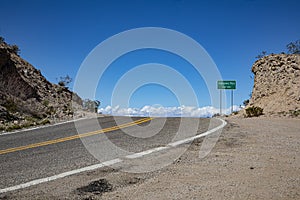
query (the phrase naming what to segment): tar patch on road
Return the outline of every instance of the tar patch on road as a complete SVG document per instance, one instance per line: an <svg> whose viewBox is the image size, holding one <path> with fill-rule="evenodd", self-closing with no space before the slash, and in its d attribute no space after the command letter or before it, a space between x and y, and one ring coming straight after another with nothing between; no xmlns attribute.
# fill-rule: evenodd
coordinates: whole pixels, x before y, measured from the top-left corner
<svg viewBox="0 0 300 200"><path fill-rule="evenodd" d="M8 200L10 198L6 195L2 196L0 194L0 200Z"/></svg>
<svg viewBox="0 0 300 200"><path fill-rule="evenodd" d="M106 179L99 179L101 180L94 181L87 185L88 186L84 186L76 189L79 195L85 195L90 193L91 194L98 195L102 195L103 193L112 191L113 187Z"/></svg>

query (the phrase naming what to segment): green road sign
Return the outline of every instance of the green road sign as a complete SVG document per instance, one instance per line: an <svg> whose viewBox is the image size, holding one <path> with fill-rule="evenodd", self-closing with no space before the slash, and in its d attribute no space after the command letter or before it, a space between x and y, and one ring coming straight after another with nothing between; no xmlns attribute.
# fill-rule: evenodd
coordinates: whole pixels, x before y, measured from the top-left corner
<svg viewBox="0 0 300 200"><path fill-rule="evenodd" d="M217 83L218 89L236 89L236 81L218 81Z"/></svg>

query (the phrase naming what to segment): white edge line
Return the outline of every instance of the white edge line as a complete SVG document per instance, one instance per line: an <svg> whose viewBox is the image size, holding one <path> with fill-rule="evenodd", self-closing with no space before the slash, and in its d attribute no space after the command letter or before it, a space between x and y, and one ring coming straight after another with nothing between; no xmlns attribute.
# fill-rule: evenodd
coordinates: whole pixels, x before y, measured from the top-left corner
<svg viewBox="0 0 300 200"><path fill-rule="evenodd" d="M82 120L88 119L90 118L78 118L80 119L71 120L57 123L53 124L38 126L26 129L22 129L10 132L4 132L0 133L0 137L6 135L8 135L18 133L30 131L34 130L41 129L54 126L70 123Z"/></svg>
<svg viewBox="0 0 300 200"><path fill-rule="evenodd" d="M87 171L89 171L112 165L117 163L122 162L122 160L118 158L116 159L115 159L97 164L85 167L79 169L73 170L59 174L44 178L34 180L29 182L14 186L2 189L0 189L0 194L3 193L20 189L43 183L66 177L72 175Z"/></svg>
<svg viewBox="0 0 300 200"><path fill-rule="evenodd" d="M72 175L87 171L89 171L112 165L124 161L119 158L89 166L73 170L59 174L44 178L38 179L25 183L14 186L8 187L9 188L0 189L0 194L3 193L20 189L47 182ZM218 130L223 128L228 123L224 120L219 118L218 119L222 121L221 125L215 128L198 135L182 140L167 144L167 146L154 148L141 152L132 154L125 156L125 158L132 159L141 157L145 155L151 154L151 153L169 149L169 148L179 146L179 145L191 142L196 139L206 136Z"/></svg>
<svg viewBox="0 0 300 200"><path fill-rule="evenodd" d="M132 154L125 156L125 158L132 159L142 157L142 156L150 154L154 152L165 150L169 148L170 147L166 146L164 147L159 147L151 149L141 152Z"/></svg>
<svg viewBox="0 0 300 200"><path fill-rule="evenodd" d="M219 126L203 133L189 138L178 141L171 143L168 144L168 146L175 147L179 145L191 142L196 139L198 139L202 137L206 136L213 133L214 132L220 129L221 129L226 126L227 122L225 120L218 118L218 119L222 121L222 124Z"/></svg>

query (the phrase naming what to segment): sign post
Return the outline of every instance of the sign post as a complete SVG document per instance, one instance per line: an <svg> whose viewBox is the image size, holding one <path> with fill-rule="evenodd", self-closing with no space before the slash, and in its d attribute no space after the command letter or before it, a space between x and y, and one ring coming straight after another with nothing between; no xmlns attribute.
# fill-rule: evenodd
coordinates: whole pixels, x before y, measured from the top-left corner
<svg viewBox="0 0 300 200"><path fill-rule="evenodd" d="M220 89L220 111L220 115L222 115L222 92L221 90L224 89L230 89L231 91L231 112L233 112L233 90L236 89L236 82L235 80L231 80L229 81L218 81L217 84L217 88Z"/></svg>

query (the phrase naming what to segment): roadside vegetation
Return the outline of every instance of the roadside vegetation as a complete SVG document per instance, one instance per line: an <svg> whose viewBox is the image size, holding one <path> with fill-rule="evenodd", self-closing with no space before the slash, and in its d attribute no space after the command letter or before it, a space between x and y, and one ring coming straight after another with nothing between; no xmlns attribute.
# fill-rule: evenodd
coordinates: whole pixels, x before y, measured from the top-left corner
<svg viewBox="0 0 300 200"><path fill-rule="evenodd" d="M249 107L245 109L246 113L246 116L244 117L257 117L261 115L263 115L263 108L256 106L252 106L250 107Z"/></svg>
<svg viewBox="0 0 300 200"><path fill-rule="evenodd" d="M4 124L0 124L0 131L9 132L21 129L28 128L36 126L38 126L50 124L50 120L48 119L44 119L40 120L33 118L27 118L20 122L15 121L8 123Z"/></svg>
<svg viewBox="0 0 300 200"><path fill-rule="evenodd" d="M298 40L297 40L286 45L286 52L280 52L283 54L300 54L300 39ZM263 51L254 58L259 59L260 59L268 55L267 51ZM273 54L272 52L271 54Z"/></svg>
<svg viewBox="0 0 300 200"><path fill-rule="evenodd" d="M14 45L9 45L11 48L13 53L15 53L17 55L21 54L20 53L20 49L17 45L13 44ZM0 44L5 43L5 39L4 38L0 36Z"/></svg>
<svg viewBox="0 0 300 200"><path fill-rule="evenodd" d="M293 54L300 54L300 40L297 40L297 41L289 43L286 47L288 51L288 53Z"/></svg>
<svg viewBox="0 0 300 200"><path fill-rule="evenodd" d="M67 89L68 89L68 85L72 82L72 78L68 75L61 77L57 79L58 83L58 85L66 88Z"/></svg>
<svg viewBox="0 0 300 200"><path fill-rule="evenodd" d="M289 113L292 117L299 117L300 115L300 110L290 110Z"/></svg>

